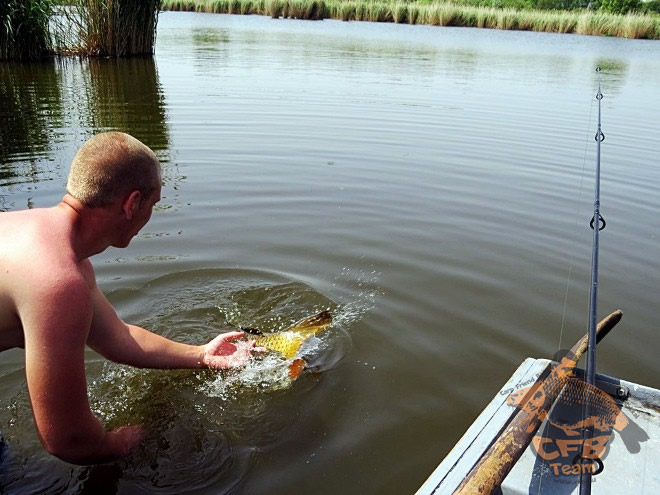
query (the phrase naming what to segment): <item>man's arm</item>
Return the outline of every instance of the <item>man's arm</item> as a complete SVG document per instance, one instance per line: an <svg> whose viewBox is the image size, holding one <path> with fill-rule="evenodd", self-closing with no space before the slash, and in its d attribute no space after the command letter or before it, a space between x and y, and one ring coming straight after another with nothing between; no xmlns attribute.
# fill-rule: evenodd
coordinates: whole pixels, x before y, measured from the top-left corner
<svg viewBox="0 0 660 495"><path fill-rule="evenodd" d="M123 427L108 433L90 410L87 393L84 362L84 350L92 315L92 303L86 282L81 277L71 277L67 280L54 280L37 287L30 296L21 301L18 307L25 335L26 378L35 421L40 438L45 448L52 454L68 462L84 464L104 462L124 456L134 446L142 440L141 427Z"/></svg>
<svg viewBox="0 0 660 495"><path fill-rule="evenodd" d="M233 342L244 336L244 332L231 332L222 334L206 345L198 346L175 342L138 326L127 324L120 319L107 299L95 284L91 291L93 310L93 317L87 343L91 348L108 359L120 363L143 368L208 368L219 369L235 367L245 364L254 348L253 342L241 341Z"/></svg>

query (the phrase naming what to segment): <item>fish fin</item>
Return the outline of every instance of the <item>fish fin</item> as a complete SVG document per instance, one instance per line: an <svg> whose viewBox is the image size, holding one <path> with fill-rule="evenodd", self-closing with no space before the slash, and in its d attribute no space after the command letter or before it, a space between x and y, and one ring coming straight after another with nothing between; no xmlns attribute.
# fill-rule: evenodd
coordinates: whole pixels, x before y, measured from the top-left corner
<svg viewBox="0 0 660 495"><path fill-rule="evenodd" d="M305 360L298 358L293 361L288 367L289 371L289 378L294 381L302 372L305 368L306 364L307 364Z"/></svg>
<svg viewBox="0 0 660 495"><path fill-rule="evenodd" d="M332 324L332 315L327 309L316 314L303 319L292 326L290 330L295 331L313 334L317 333Z"/></svg>

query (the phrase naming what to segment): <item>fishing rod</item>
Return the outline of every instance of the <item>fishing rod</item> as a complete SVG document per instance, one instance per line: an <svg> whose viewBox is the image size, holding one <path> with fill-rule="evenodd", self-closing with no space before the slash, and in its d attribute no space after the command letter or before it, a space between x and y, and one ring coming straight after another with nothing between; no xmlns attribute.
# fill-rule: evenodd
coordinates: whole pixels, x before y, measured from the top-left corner
<svg viewBox="0 0 660 495"><path fill-rule="evenodd" d="M586 376L588 386L584 399L584 418L590 418L591 401L588 396L595 386L596 362L596 336L597 314L598 267L599 251L599 232L605 228L606 223L600 212L600 152L601 144L605 138L601 128L601 101L603 97L600 78L601 68L597 66L598 80L598 90L596 97L598 104L598 125L595 137L596 145L596 167L594 213L590 225L593 231L592 260L590 300L590 312L588 340ZM588 467L581 470L579 495L591 495L592 471ZM593 438L593 426L589 426L583 432L583 446Z"/></svg>

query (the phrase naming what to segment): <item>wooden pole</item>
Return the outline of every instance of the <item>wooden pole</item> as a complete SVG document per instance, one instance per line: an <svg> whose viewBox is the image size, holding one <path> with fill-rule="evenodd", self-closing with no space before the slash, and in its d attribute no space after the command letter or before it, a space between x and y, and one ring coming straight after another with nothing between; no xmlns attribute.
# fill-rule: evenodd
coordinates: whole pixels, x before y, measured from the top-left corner
<svg viewBox="0 0 660 495"><path fill-rule="evenodd" d="M573 347L570 353L555 370L550 364L544 371L522 400L521 405L505 429L473 468L453 495L488 495L498 488L526 449L545 418L545 414L532 414L524 410L524 401L531 401L533 396L538 400L538 392L543 389L543 383L547 380L561 380L569 376L588 347L588 335L584 335ZM622 311L618 310L605 317L598 325L596 331L596 343L600 342L620 320L622 316ZM533 404L541 411L549 411L562 387L558 387L555 394L546 393L541 402Z"/></svg>

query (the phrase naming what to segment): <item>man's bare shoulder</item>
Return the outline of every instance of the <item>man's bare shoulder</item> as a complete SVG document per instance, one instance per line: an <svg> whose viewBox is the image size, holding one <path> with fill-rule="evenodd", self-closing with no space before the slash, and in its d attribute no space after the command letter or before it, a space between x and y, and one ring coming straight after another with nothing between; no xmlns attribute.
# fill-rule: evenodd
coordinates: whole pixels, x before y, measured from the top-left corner
<svg viewBox="0 0 660 495"><path fill-rule="evenodd" d="M61 221L51 209L44 209L0 214L0 236L6 240L0 247L0 333L9 333L23 332L26 319L45 317L49 313L60 313L73 308L79 308L83 316L87 312L85 308L93 283L94 275L89 260L78 261L75 257L71 243L71 236L67 224Z"/></svg>
<svg viewBox="0 0 660 495"><path fill-rule="evenodd" d="M42 265L48 265L54 268L62 268L68 265L75 270L76 263L72 243L71 226L52 208L4 213L0 216L0 235L4 241L0 247L0 261L6 270L10 271L11 265L18 270L29 270L33 267L41 268Z"/></svg>

